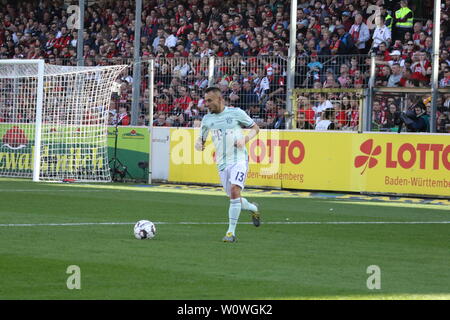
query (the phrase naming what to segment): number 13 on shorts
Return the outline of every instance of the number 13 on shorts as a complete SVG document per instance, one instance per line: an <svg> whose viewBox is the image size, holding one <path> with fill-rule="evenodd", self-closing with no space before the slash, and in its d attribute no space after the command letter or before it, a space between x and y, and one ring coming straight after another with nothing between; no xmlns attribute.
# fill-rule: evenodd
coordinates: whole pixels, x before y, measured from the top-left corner
<svg viewBox="0 0 450 320"><path fill-rule="evenodd" d="M248 167L246 163L238 163L231 165L227 166L224 170L220 171L220 176L223 187L227 194L229 195L231 188L231 184L237 185L244 189L245 182L247 174Z"/></svg>
<svg viewBox="0 0 450 320"><path fill-rule="evenodd" d="M248 167L247 163L237 163L233 165L226 169L229 169L228 178L229 179L231 184L239 185L243 190L247 174Z"/></svg>
<svg viewBox="0 0 450 320"><path fill-rule="evenodd" d="M244 172L237 171L234 180L238 181L242 183L244 182L245 174Z"/></svg>

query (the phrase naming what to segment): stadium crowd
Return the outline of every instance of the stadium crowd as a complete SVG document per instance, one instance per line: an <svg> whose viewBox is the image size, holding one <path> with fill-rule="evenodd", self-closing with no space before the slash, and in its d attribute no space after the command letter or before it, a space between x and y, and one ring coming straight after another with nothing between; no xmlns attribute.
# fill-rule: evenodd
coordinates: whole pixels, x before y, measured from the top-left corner
<svg viewBox="0 0 450 320"><path fill-rule="evenodd" d="M215 84L222 89L227 104L243 108L265 128L283 129L286 125L285 112L286 60L289 43L290 1L264 0L144 0L142 13L141 56L143 61L156 57L155 126L198 126L202 116L206 111L202 97L204 88L208 87L207 56L216 56ZM432 25L433 0L403 0L298 0L295 87L326 88L364 88L368 85L370 53L376 54L376 86L399 87L430 87L432 43ZM51 64L76 65L77 30L70 28L73 17L63 0L19 1L7 0L0 8L0 59L43 58ZM89 2L85 12L84 53L85 65L132 64L135 21L134 0L98 0ZM450 37L448 33L450 1L446 0L442 2L441 25L441 46L439 50L439 87L450 87ZM122 88L120 95L115 97L110 123L130 124L131 78L129 69L121 78ZM400 112L398 98L392 104L385 98L379 98L373 112L374 123L380 128L387 126L391 111ZM341 113L341 119L333 118L337 128L353 128L358 119L355 108L350 107ZM446 132L449 122L449 95L442 95L438 111L438 127ZM148 93L146 75L143 71L140 125L148 124L144 102ZM306 118L309 127L314 128L318 117L299 106L299 120ZM380 6L382 17L376 20L372 5ZM335 98L342 102L348 95L343 93Z"/></svg>

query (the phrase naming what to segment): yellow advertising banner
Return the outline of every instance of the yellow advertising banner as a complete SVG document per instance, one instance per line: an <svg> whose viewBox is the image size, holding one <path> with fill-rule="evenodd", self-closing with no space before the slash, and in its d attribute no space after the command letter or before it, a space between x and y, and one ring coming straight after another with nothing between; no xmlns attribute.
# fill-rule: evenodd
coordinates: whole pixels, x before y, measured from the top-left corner
<svg viewBox="0 0 450 320"><path fill-rule="evenodd" d="M258 136L247 144L249 155L249 170L246 182L247 186L263 186L310 190L389 193L445 196L450 197L450 135L357 133L345 132L272 131L261 130ZM214 160L214 147L209 139L204 153L194 150L194 142L198 135L198 130L190 129L171 129L171 161L169 169L169 180L175 182L208 183L220 183Z"/></svg>
<svg viewBox="0 0 450 320"><path fill-rule="evenodd" d="M218 172L214 160L214 145L213 145L210 137L209 137L204 151L202 152L195 150L194 145L199 133L199 129L180 129L170 128L170 153L169 176L169 181L174 182L207 183L220 183Z"/></svg>

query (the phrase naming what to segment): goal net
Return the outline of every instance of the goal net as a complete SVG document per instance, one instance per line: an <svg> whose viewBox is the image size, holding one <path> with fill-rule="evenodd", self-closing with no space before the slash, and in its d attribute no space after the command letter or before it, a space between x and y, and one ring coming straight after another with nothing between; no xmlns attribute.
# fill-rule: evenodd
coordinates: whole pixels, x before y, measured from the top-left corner
<svg viewBox="0 0 450 320"><path fill-rule="evenodd" d="M297 129L328 130L322 126L322 122L334 124L332 126L328 126L329 130L357 131L362 132L362 114L364 102L364 89L337 88L317 89L302 88L293 90L293 118L292 127Z"/></svg>
<svg viewBox="0 0 450 320"><path fill-rule="evenodd" d="M15 177L32 177L34 181L63 181L67 179L89 182L105 182L111 180L108 160L107 135L107 127L110 101L115 79L126 66L121 65L98 67L76 67L48 65L41 60L0 60L0 176Z"/></svg>

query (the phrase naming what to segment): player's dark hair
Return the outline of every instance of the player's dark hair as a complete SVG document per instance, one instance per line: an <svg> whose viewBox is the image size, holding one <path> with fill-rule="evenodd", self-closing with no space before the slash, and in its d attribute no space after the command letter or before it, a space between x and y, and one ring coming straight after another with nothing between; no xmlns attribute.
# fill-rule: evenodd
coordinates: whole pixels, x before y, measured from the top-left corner
<svg viewBox="0 0 450 320"><path fill-rule="evenodd" d="M217 94L221 94L221 90L217 87L211 86L213 87L210 87L206 88L205 93L205 94L208 93L212 92Z"/></svg>
<svg viewBox="0 0 450 320"><path fill-rule="evenodd" d="M330 120L334 115L334 109L332 108L327 108L324 112L324 118L328 120Z"/></svg>

